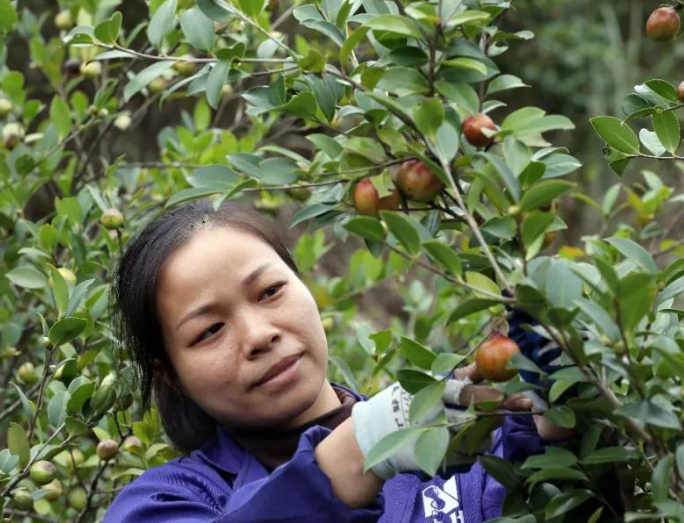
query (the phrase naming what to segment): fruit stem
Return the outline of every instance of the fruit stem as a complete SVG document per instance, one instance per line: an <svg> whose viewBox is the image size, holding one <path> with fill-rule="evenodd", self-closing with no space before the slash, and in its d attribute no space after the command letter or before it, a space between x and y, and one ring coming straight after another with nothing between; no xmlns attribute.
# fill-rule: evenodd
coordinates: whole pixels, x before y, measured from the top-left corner
<svg viewBox="0 0 684 523"><path fill-rule="evenodd" d="M450 167L447 162L441 160L441 165L447 176L450 186L453 191L456 202L462 211L469 226L479 243L490 263L500 283L511 296L514 296L514 291L493 255L491 250L485 240L475 220L464 203ZM482 291L478 289L478 292L482 293Z"/></svg>

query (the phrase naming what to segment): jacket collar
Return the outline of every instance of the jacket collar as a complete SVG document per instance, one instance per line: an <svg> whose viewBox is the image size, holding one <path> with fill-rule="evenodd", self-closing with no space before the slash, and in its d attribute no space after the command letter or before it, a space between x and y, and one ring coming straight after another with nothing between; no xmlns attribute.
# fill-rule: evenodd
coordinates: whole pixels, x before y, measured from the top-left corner
<svg viewBox="0 0 684 523"><path fill-rule="evenodd" d="M203 446L202 448L192 453L210 465L225 472L236 476L244 474L245 472L254 470L254 463L256 459L234 440L229 435L221 424L217 424L217 437ZM331 382L332 386L346 391L355 396L358 401L366 401L367 397L356 392L344 386Z"/></svg>

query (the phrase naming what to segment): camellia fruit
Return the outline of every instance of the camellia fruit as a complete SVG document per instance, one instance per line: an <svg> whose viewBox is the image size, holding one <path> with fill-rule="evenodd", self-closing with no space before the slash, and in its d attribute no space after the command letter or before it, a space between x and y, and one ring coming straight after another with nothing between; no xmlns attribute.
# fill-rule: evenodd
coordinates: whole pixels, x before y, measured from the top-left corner
<svg viewBox="0 0 684 523"><path fill-rule="evenodd" d="M79 511L83 510L86 506L87 502L87 496L86 492L81 486L70 488L67 497L68 504L73 508Z"/></svg>
<svg viewBox="0 0 684 523"><path fill-rule="evenodd" d="M55 479L42 487L46 490L44 497L47 501L53 502L57 500L63 493L63 487L59 479Z"/></svg>
<svg viewBox="0 0 684 523"><path fill-rule="evenodd" d="M13 123L7 123L2 129L2 140L3 146L9 150L13 150L16 146L20 144L24 137L24 130L22 126L18 123L11 122Z"/></svg>
<svg viewBox="0 0 684 523"><path fill-rule="evenodd" d="M172 67L176 72L182 76L188 77L193 75L196 71L196 67L194 63L190 61L178 60L173 63ZM180 58L186 58L191 59L194 58L190 55L184 55Z"/></svg>
<svg viewBox="0 0 684 523"><path fill-rule="evenodd" d="M652 12L647 21L646 26L646 30L649 37L655 41L660 42L667 42L673 40L677 35L681 28L681 20L676 10L671 7L661 7Z"/></svg>
<svg viewBox="0 0 684 523"><path fill-rule="evenodd" d="M66 30L72 27L74 22L73 17L69 9L64 9L57 14L54 19L55 26L59 29Z"/></svg>
<svg viewBox="0 0 684 523"><path fill-rule="evenodd" d="M104 211L100 219L101 224L107 229L111 230L118 229L122 227L124 223L124 218L122 214L118 209L114 208L109 208Z"/></svg>
<svg viewBox="0 0 684 523"><path fill-rule="evenodd" d="M10 101L4 98L0 98L0 118L4 118L10 113L12 109L12 105Z"/></svg>
<svg viewBox="0 0 684 523"><path fill-rule="evenodd" d="M468 116L464 121L462 127L465 138L468 142L477 147L487 147L493 143L493 137L487 136L483 131L483 127L494 131L496 130L496 126L490 117L482 113L477 113L479 114Z"/></svg>
<svg viewBox="0 0 684 523"><path fill-rule="evenodd" d="M380 210L395 210L399 207L400 201L400 196L398 191L393 189L390 195L380 198L377 191L370 178L365 178L358 182L354 190L353 197L354 206L357 212L362 215L373 216L378 216Z"/></svg>
<svg viewBox="0 0 684 523"><path fill-rule="evenodd" d="M153 80L149 83L147 87L151 93L159 93L164 91L168 85L168 83L166 79L162 77L158 77Z"/></svg>
<svg viewBox="0 0 684 523"><path fill-rule="evenodd" d="M31 495L27 490L23 489L18 489L13 492L12 497L14 507L20 510L31 510L33 507L33 499Z"/></svg>
<svg viewBox="0 0 684 523"><path fill-rule="evenodd" d="M70 474L75 474L76 468L84 462L85 458L81 450L77 448L75 448L70 451L65 451L59 455L62 459L65 465L66 470Z"/></svg>
<svg viewBox="0 0 684 523"><path fill-rule="evenodd" d="M677 91L677 95L680 102L684 102L684 81L678 85Z"/></svg>
<svg viewBox="0 0 684 523"><path fill-rule="evenodd" d="M55 466L48 461L40 460L33 464L30 468L30 477L37 485L44 485L54 480L56 476L57 470Z"/></svg>
<svg viewBox="0 0 684 523"><path fill-rule="evenodd" d="M397 175L396 183L402 193L409 199L422 202L428 202L441 192L444 186L441 180L428 168L419 160L409 160L402 164Z"/></svg>
<svg viewBox="0 0 684 523"><path fill-rule="evenodd" d="M129 452L137 451L142 449L142 443L140 439L136 436L131 435L125 438L122 444L123 449Z"/></svg>
<svg viewBox="0 0 684 523"><path fill-rule="evenodd" d="M104 461L108 461L115 457L118 451L118 445L116 441L112 439L104 439L97 444L96 452L99 458Z"/></svg>
<svg viewBox="0 0 684 523"><path fill-rule="evenodd" d="M34 366L31 362L26 362L20 366L17 371L17 376L21 382L28 385L32 385L36 383L39 379Z"/></svg>
<svg viewBox="0 0 684 523"><path fill-rule="evenodd" d="M80 72L82 76L88 79L93 79L99 76L102 72L102 67L100 61L93 61L89 62L80 64Z"/></svg>
<svg viewBox="0 0 684 523"><path fill-rule="evenodd" d="M507 381L517 374L517 369L507 369L507 366L512 356L520 352L518 345L511 339L499 333L495 333L486 341L480 346L476 355L476 365L477 369L483 378L491 382L503 382Z"/></svg>

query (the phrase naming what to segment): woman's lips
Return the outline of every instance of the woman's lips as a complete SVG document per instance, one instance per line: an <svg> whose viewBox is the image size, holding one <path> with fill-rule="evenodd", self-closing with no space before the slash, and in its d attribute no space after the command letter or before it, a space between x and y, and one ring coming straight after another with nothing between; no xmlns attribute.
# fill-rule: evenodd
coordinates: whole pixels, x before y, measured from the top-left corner
<svg viewBox="0 0 684 523"><path fill-rule="evenodd" d="M270 389L279 388L292 382L298 377L298 371L301 364L302 352L283 359L271 367L253 387L266 387Z"/></svg>

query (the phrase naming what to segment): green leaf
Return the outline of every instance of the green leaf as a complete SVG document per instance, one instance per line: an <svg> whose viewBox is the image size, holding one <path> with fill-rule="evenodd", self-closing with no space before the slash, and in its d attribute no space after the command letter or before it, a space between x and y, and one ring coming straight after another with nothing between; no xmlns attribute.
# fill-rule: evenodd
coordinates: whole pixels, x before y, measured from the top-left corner
<svg viewBox="0 0 684 523"><path fill-rule="evenodd" d="M521 79L516 76L507 74L503 74L493 79L488 85L486 93L486 98L493 94L501 91L525 87L529 87L529 85L524 84Z"/></svg>
<svg viewBox="0 0 684 523"><path fill-rule="evenodd" d="M30 459L30 444L25 430L17 423L11 421L7 436L7 445L10 452L14 455L19 457L19 462L22 467L25 467L28 463Z"/></svg>
<svg viewBox="0 0 684 523"><path fill-rule="evenodd" d="M95 27L94 32L95 37L101 42L107 44L114 43L118 37L121 28L122 16L120 12L115 12L110 19L101 22Z"/></svg>
<svg viewBox="0 0 684 523"><path fill-rule="evenodd" d="M472 10L467 10L449 18L446 22L448 27L453 27L458 25L471 24L479 24L488 22L493 16L489 13L484 11Z"/></svg>
<svg viewBox="0 0 684 523"><path fill-rule="evenodd" d="M568 492L564 492L550 500L545 510L545 514L546 520L550 520L556 517L560 516L581 505L595 496L590 490L581 489Z"/></svg>
<svg viewBox="0 0 684 523"><path fill-rule="evenodd" d="M253 18L256 18L261 12L265 4L265 0L239 0L240 7L244 13Z"/></svg>
<svg viewBox="0 0 684 523"><path fill-rule="evenodd" d="M413 444L423 432L425 429L409 427L390 433L379 441L368 453L364 461L364 472L370 469L393 455L402 448L409 444Z"/></svg>
<svg viewBox="0 0 684 523"><path fill-rule="evenodd" d="M222 95L222 89L227 79L231 65L231 61L219 60L214 66L209 74L206 84L206 94L208 103L212 108L217 109Z"/></svg>
<svg viewBox="0 0 684 523"><path fill-rule="evenodd" d="M500 457L492 455L480 455L478 460L488 474L505 487L510 490L516 488L520 483L518 476L512 463Z"/></svg>
<svg viewBox="0 0 684 523"><path fill-rule="evenodd" d="M445 456L449 443L450 436L449 431L446 427L431 428L422 434L418 439L415 446L415 453L418 464L423 471L431 477L435 476L439 467Z"/></svg>
<svg viewBox="0 0 684 523"><path fill-rule="evenodd" d="M70 398L67 403L67 410L68 414L73 415L78 414L87 400L91 398L95 390L95 384L85 377L81 376L72 381L69 385Z"/></svg>
<svg viewBox="0 0 684 523"><path fill-rule="evenodd" d="M184 34L188 40L196 49L206 52L210 52L213 47L215 38L214 27L214 22L203 13L199 7L195 6L183 13L180 18L181 27Z"/></svg>
<svg viewBox="0 0 684 523"><path fill-rule="evenodd" d="M545 411L543 415L552 424L568 428L574 428L576 423L576 419L574 411L570 407L564 406L557 406Z"/></svg>
<svg viewBox="0 0 684 523"><path fill-rule="evenodd" d="M492 294L499 295L502 293L495 282L487 276L481 273L473 271L467 271L465 275L466 277L466 281L471 285L481 290L486 291ZM476 296L480 297L476 291L474 291Z"/></svg>
<svg viewBox="0 0 684 523"><path fill-rule="evenodd" d="M51 399L48 405L48 419L51 426L57 428L65 421L67 413L66 410L70 395L67 391L61 391L56 393Z"/></svg>
<svg viewBox="0 0 684 523"><path fill-rule="evenodd" d="M381 218L386 224L389 230L410 254L414 255L419 252L421 241L419 233L416 227L410 218L399 212L387 211L382 210L380 213Z"/></svg>
<svg viewBox="0 0 684 523"><path fill-rule="evenodd" d="M150 42L156 49L160 49L162 43L165 37L174 29L175 23L175 16L177 5L177 0L165 0L157 9L152 17L147 30L148 38Z"/></svg>
<svg viewBox="0 0 684 523"><path fill-rule="evenodd" d="M527 480L528 483L532 484L544 481L555 480L565 480L588 481L588 479L584 473L578 470L569 468L549 468L537 472L530 476Z"/></svg>
<svg viewBox="0 0 684 523"><path fill-rule="evenodd" d="M48 336L53 345L57 347L62 345L74 339L83 332L87 324L86 320L78 318L65 318L55 323L50 329Z"/></svg>
<svg viewBox="0 0 684 523"><path fill-rule="evenodd" d="M293 228L300 223L309 219L316 217L334 210L334 205L326 203L314 203L314 204L304 207L293 216L290 223L289 228Z"/></svg>
<svg viewBox="0 0 684 523"><path fill-rule="evenodd" d="M400 369L397 373L397 379L404 390L412 394L415 394L425 387L436 382L435 378L428 374L414 369Z"/></svg>
<svg viewBox="0 0 684 523"><path fill-rule="evenodd" d="M428 137L433 137L441 125L444 120L444 107L440 99L427 99L416 106L413 111L413 119L421 133Z"/></svg>
<svg viewBox="0 0 684 523"><path fill-rule="evenodd" d="M530 211L545 205L563 193L575 186L575 184L567 181L559 180L548 180L537 183L524 193L520 201L520 205L523 211Z"/></svg>
<svg viewBox="0 0 684 523"><path fill-rule="evenodd" d="M545 469L570 468L575 466L578 461L577 456L567 449L548 446L545 449L544 454L531 456L527 458L520 468L524 469Z"/></svg>
<svg viewBox="0 0 684 523"><path fill-rule="evenodd" d="M348 58L354 50L361 42L365 37L370 28L366 27L360 27L355 31L346 39L341 47L339 54L339 60L341 64L345 64Z"/></svg>
<svg viewBox="0 0 684 523"><path fill-rule="evenodd" d="M370 216L358 216L349 220L344 226L345 229L366 239L379 241L383 241L386 235L385 231L380 221Z"/></svg>
<svg viewBox="0 0 684 523"><path fill-rule="evenodd" d="M49 265L53 282L53 293L59 314L63 316L69 304L69 290L66 282L61 273L54 267Z"/></svg>
<svg viewBox="0 0 684 523"><path fill-rule="evenodd" d="M652 132L645 128L642 128L639 133L639 138L641 142L653 155L658 156L663 156L667 150L663 145L655 132Z"/></svg>
<svg viewBox="0 0 684 523"><path fill-rule="evenodd" d="M581 462L584 465L594 465L606 463L623 462L630 459L630 453L623 447L606 447L597 450L582 459Z"/></svg>
<svg viewBox="0 0 684 523"><path fill-rule="evenodd" d="M6 33L13 29L14 25L18 19L16 10L12 3L8 0L0 0L0 32Z"/></svg>
<svg viewBox="0 0 684 523"><path fill-rule="evenodd" d="M485 299L475 298L463 302L457 306L457 308L452 312L447 321L449 324L470 315L500 304L500 302L492 299Z"/></svg>
<svg viewBox="0 0 684 523"><path fill-rule="evenodd" d="M426 370L430 370L433 363L437 357L437 354L421 344L409 338L402 336L400 346L402 355L406 357L411 363Z"/></svg>
<svg viewBox="0 0 684 523"><path fill-rule="evenodd" d="M59 134L60 139L65 138L69 133L71 129L71 118L69 106L67 104L59 95L55 95L52 100L50 108L50 120Z"/></svg>
<svg viewBox="0 0 684 523"><path fill-rule="evenodd" d="M676 462L680 477L684 477L684 443L681 443L677 448L675 455L676 458Z"/></svg>
<svg viewBox="0 0 684 523"><path fill-rule="evenodd" d="M598 116L590 119L592 125L599 136L610 146L617 151L627 154L637 154L640 152L639 145L639 141L636 135L628 125L624 125L619 119L609 116Z"/></svg>
<svg viewBox="0 0 684 523"><path fill-rule="evenodd" d="M531 213L522 221L521 228L522 239L525 246L528 247L547 230L550 225L554 222L555 216L555 212L546 212L536 211Z"/></svg>
<svg viewBox="0 0 684 523"><path fill-rule="evenodd" d="M282 105L280 109L301 118L310 118L315 116L317 108L317 102L313 93L309 91L306 91L293 96L286 104Z"/></svg>
<svg viewBox="0 0 684 523"><path fill-rule="evenodd" d="M209 165L201 167L192 172L187 178L188 182L194 187L210 188L217 189L231 189L241 178L231 169L223 165Z"/></svg>
<svg viewBox="0 0 684 523"><path fill-rule="evenodd" d="M386 31L407 37L417 38L421 38L422 34L414 21L406 17L393 14L385 14L383 15L375 16L365 24L365 27L376 30Z"/></svg>
<svg viewBox="0 0 684 523"><path fill-rule="evenodd" d="M162 61L153 64L144 69L135 76L126 86L124 90L124 101L128 102L132 97L146 87L151 82L160 76L166 71L172 67L174 61Z"/></svg>
<svg viewBox="0 0 684 523"><path fill-rule="evenodd" d="M392 67L385 73L377 84L378 88L400 96L427 92L427 80L419 71L405 67ZM403 112L407 112L407 107L402 107Z"/></svg>
<svg viewBox="0 0 684 523"><path fill-rule="evenodd" d="M458 57L460 58L450 59L442 62L443 65L449 67L474 71L483 75L486 75L487 71L487 66L480 61L472 58L464 57Z"/></svg>
<svg viewBox="0 0 684 523"><path fill-rule="evenodd" d="M604 240L612 245L628 259L630 259L636 262L644 268L649 274L656 274L658 270L657 266L651 255L640 245L632 240L625 238L611 237Z"/></svg>
<svg viewBox="0 0 684 523"><path fill-rule="evenodd" d="M19 395L22 406L26 414L29 421L32 421L35 415L35 403L28 399L24 392L19 387L16 383L12 383L17 391L18 395Z"/></svg>
<svg viewBox="0 0 684 523"><path fill-rule="evenodd" d="M681 132L679 120L673 111L668 111L666 112L656 113L652 115L652 120L654 128L659 140L666 150L674 155L681 141Z"/></svg>
<svg viewBox="0 0 684 523"><path fill-rule="evenodd" d="M654 426L668 429L681 430L681 423L675 413L652 401L651 400L628 403L614 410L614 414L627 418L631 418L639 422Z"/></svg>
<svg viewBox="0 0 684 523"><path fill-rule="evenodd" d="M386 156L384 150L379 142L370 138L354 137L345 141L342 145L345 150L355 153L375 163L382 163L386 161Z"/></svg>
<svg viewBox="0 0 684 523"><path fill-rule="evenodd" d="M427 386L416 393L411 402L409 412L409 416L412 424L420 425L428 421L427 416L433 414L438 403L441 403L441 399L445 389L446 381L441 380Z"/></svg>
<svg viewBox="0 0 684 523"><path fill-rule="evenodd" d="M214 187L194 187L192 188L183 190L176 193L166 202L165 206L166 208L188 201L212 195L222 191Z"/></svg>
<svg viewBox="0 0 684 523"><path fill-rule="evenodd" d="M462 272L462 266L460 258L455 250L442 242L438 240L430 240L423 243L422 247L428 254L431 259L442 266L452 275L456 277L460 276Z"/></svg>
<svg viewBox="0 0 684 523"><path fill-rule="evenodd" d="M477 93L469 84L463 83L450 83L443 79L439 79L435 84L436 90L446 98L454 102L470 114L474 114L479 112L479 98Z"/></svg>
<svg viewBox="0 0 684 523"><path fill-rule="evenodd" d="M645 81L645 85L654 92L666 100L677 103L679 102L677 91L673 85L666 81L661 79L654 79L646 82Z"/></svg>
<svg viewBox="0 0 684 523"><path fill-rule="evenodd" d="M35 289L44 288L47 284L47 280L45 276L35 268L28 266L19 267L12 270L5 274L8 279L17 286L29 289Z"/></svg>
<svg viewBox="0 0 684 523"><path fill-rule="evenodd" d="M672 455L669 455L659 461L653 470L651 482L652 496L653 502L657 503L667 501L669 497L670 478L674 460Z"/></svg>

